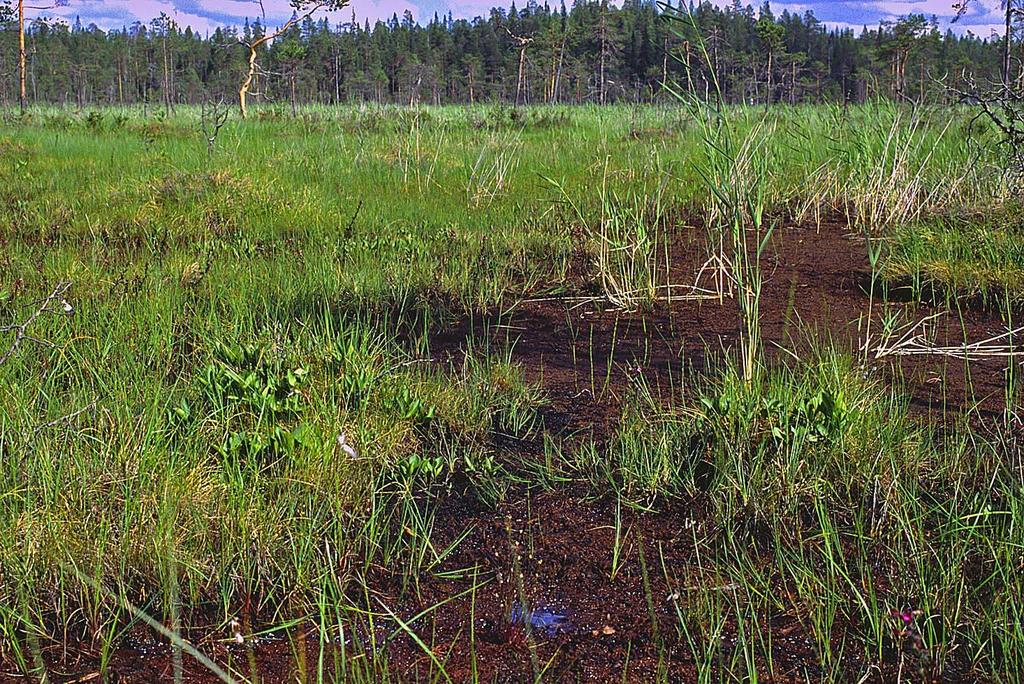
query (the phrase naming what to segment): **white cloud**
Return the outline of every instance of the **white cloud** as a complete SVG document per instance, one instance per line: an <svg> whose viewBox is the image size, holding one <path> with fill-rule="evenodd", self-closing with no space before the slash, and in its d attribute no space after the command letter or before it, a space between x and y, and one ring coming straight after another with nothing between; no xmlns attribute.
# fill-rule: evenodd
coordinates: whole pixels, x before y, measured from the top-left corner
<svg viewBox="0 0 1024 684"><path fill-rule="evenodd" d="M188 26L202 34L224 25L240 25L246 18L254 19L266 12L267 24L280 25L293 15L293 10L287 0L264 0L262 7L257 0L71 0L67 6L27 12L30 18L42 17L60 19L72 24L78 17L86 25L94 23L104 29L119 28L138 21L147 23L164 12L182 27ZM419 12L417 6L408 0L354 0L351 6L336 12L318 12L315 17L327 16L332 23L349 21L354 11L359 21L366 20L389 19L394 13L400 16L408 9L418 19Z"/></svg>

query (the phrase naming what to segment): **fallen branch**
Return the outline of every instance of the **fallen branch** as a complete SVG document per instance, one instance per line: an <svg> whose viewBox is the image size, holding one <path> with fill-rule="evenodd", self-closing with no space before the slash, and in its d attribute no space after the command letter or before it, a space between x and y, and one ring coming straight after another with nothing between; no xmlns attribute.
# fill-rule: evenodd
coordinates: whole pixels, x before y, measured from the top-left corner
<svg viewBox="0 0 1024 684"><path fill-rule="evenodd" d="M94 409L97 404L97 400L93 399L89 404L72 412L36 427L33 433L33 437L37 436L43 430L65 423L69 423L79 416Z"/></svg>
<svg viewBox="0 0 1024 684"><path fill-rule="evenodd" d="M900 338L891 343L892 336L886 338L875 350L874 357L880 359L891 356L919 356L926 355L943 356L970 361L991 358L1015 358L1024 356L1024 346L1014 342L1014 337L1024 337L1024 326L1013 329L976 342L957 345L937 345L929 341L928 324L941 314L935 314L905 328Z"/></svg>
<svg viewBox="0 0 1024 684"><path fill-rule="evenodd" d="M40 302L39 306L26 320L19 324L0 326L0 334L14 332L14 338L9 347L0 358L0 367L9 360L18 350L23 342L27 340L43 346L53 346L49 342L30 336L27 331L43 313L66 316L73 314L73 309L64 297L72 283L64 281L58 284L50 294ZM58 304L60 308L54 308L54 304Z"/></svg>

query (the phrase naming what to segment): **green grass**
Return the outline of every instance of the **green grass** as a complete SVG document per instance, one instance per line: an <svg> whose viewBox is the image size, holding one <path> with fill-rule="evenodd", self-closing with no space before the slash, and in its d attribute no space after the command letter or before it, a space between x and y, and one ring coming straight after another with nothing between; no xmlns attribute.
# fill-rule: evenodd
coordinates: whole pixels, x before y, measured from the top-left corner
<svg viewBox="0 0 1024 684"><path fill-rule="evenodd" d="M192 110L170 119L146 119L138 112L35 111L0 124L0 326L22 321L58 282L69 281L70 315L41 314L17 353L0 366L0 657L22 672L38 670L42 643L79 638L106 656L141 612L178 630L211 605L225 628L243 604L253 604L271 627L308 618L323 645L356 623L392 619L363 579L372 568L392 567L414 593L419 572L440 572L451 550L431 543L438 500L459 495L494 507L532 487L587 491L636 511L691 500L703 515L691 567L666 567L655 557L641 555L648 603L652 576L676 587L675 622L657 633L688 648L704 681L771 674L773 653L763 628L773 615L791 615L806 629L826 680L857 678L845 656L871 665L892 657L892 610L914 609L925 652L908 652L908 666L941 669L953 655L980 673L1011 681L1024 662L1024 635L1019 628L1022 504L1014 444L959 428L940 431L909 416L905 398L839 351L786 365L765 367L755 343L737 367L726 361L710 378L686 383L667 406L642 386L631 389L614 436L606 443L559 441L538 417L546 395L501 345L474 345L463 359L435 359L427 332L469 314L498 313L531 296L583 293L622 309L653 309L664 294L669 231L725 230L732 281L746 293L760 261L742 241L755 212L764 222L841 220L890 240L882 276L936 282L954 292L1020 292L1018 242L1010 191L965 140L968 112L868 106L729 110L729 148L716 148L715 120L697 121L687 109L547 108L305 109L297 120L274 108L226 126L209 156ZM372 642L348 654L326 653L306 670L358 681L398 677ZM418 623L388 622L419 645L437 680L446 679L445 658ZM509 444L545 444L542 463ZM758 332L757 307L747 305L748 335ZM726 632L741 644L727 654L719 647ZM235 676L249 677L250 663L234 663Z"/></svg>
<svg viewBox="0 0 1024 684"><path fill-rule="evenodd" d="M1022 493L1014 470L1020 447L973 434L965 427L940 434L911 417L900 392L866 376L850 357L825 350L818 357L762 371L752 383L744 381L741 370L731 366L670 406L654 406L641 393L628 403L616 436L609 444L559 454L565 464L560 476L582 479L596 492L614 492L621 500L644 509L675 499L691 502L695 562L687 567L665 567L678 617L676 628L708 675L721 665L719 639L749 621L747 645L763 676L773 656L769 644L754 640L754 633L770 639L763 622L768 615L793 617L814 639L815 658L830 681L849 681L867 673L842 662L845 655L881 664L893 649L908 648L906 666L941 673L956 652L980 672L1000 673L1014 679L1021 647L1013 614L1023 578L1016 564L1006 562L1020 547ZM923 639L923 651L894 637L892 611L920 610L913 623ZM724 669L742 678L751 664L744 656Z"/></svg>
<svg viewBox="0 0 1024 684"><path fill-rule="evenodd" d="M973 215L935 218L901 228L893 234L882 276L893 285L907 288L914 297L942 300L960 298L975 298L988 307L1001 308L1007 301L1019 302L1024 294L1024 233L1018 207L986 215Z"/></svg>

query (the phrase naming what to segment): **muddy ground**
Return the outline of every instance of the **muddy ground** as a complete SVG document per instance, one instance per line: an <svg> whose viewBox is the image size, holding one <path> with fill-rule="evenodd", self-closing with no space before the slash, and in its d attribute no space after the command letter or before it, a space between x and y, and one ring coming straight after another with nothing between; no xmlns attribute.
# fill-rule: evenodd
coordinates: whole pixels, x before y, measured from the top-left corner
<svg viewBox="0 0 1024 684"><path fill-rule="evenodd" d="M594 500L570 487L548 492L516 490L498 510L484 508L469 497L452 497L441 503L433 545L443 549L471 530L438 570L454 572L448 577L421 576L418 592L401 592L401 578L381 567L369 579L371 600L409 620L422 611L463 593L412 623L423 640L432 646L432 656L392 622L375 628L376 647L387 650L392 674L411 681L429 681L433 657L444 663L452 681L467 681L476 672L481 681L531 681L540 670L548 681L645 681L666 669L670 681L691 681L695 674L685 641L676 634L673 595L681 591L685 570L693 566L693 535L702 533L702 501L672 501L654 512L622 511L621 562L612 581L615 501ZM487 320L462 320L435 333L431 349L436 359L458 358L469 337L485 334L513 344L513 359L524 365L529 379L542 384L549 402L543 410L545 429L556 437L607 439L614 429L625 389L640 374L657 395L674 392L735 347L741 326L734 302L675 300L646 313L622 313L593 298L537 297ZM862 343L871 277L863 238L839 223L780 229L767 249L761 311L766 353L778 360L805 354L814 338L854 350ZM914 356L873 361L873 370L906 385L915 414L944 422L974 406L973 420L983 424L999 416L1004 402L1004 360L965 362L942 356ZM289 640L268 638L238 647L227 636L194 624L188 636L217 661L269 682L306 681L302 672L315 672L319 654L316 632L296 631ZM167 641L140 627L111 660L114 682L170 681L173 668ZM781 615L771 623L779 681L815 676L814 647L795 619ZM939 342L954 344L984 339L1006 330L997 313L974 307L939 320ZM55 681L88 681L96 671L96 656L86 648L53 647L44 654L54 665ZM691 232L678 237L673 246L672 283L691 283L707 252ZM217 681L203 667L185 655L185 682ZM531 630L512 612L520 595L536 607ZM893 303L915 320L942 310L940 306ZM367 627L355 628L347 637L371 641ZM474 578L484 586L467 594ZM582 282L578 288L584 296L592 286ZM725 654L733 647L728 639L721 645ZM946 677L958 678L955 664ZM538 450L536 442L519 447Z"/></svg>

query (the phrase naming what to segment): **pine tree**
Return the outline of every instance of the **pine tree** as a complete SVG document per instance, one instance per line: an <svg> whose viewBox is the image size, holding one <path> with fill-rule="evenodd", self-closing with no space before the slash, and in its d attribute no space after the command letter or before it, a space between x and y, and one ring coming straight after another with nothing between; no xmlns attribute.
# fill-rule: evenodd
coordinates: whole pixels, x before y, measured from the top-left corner
<svg viewBox="0 0 1024 684"><path fill-rule="evenodd" d="M251 19L239 28L221 27L204 36L168 25L138 23L105 33L95 27L19 23L16 4L0 5L0 74L0 99L27 105L30 101L77 104L158 104L168 110L177 102L195 103L237 92L240 109L251 92L290 101L296 110L305 102L489 102L528 103L637 101L656 98L661 83L675 83L700 97L722 97L723 104L745 102L861 101L869 96L932 100L942 95L928 75L948 73L954 86L964 72L978 82L1024 82L1015 58L1006 72L1006 43L940 32L919 14L860 32L826 28L810 12L773 14L768 5L759 12L737 0L727 7L687 0L656 6L647 0L583 0L565 1L520 0L471 20L438 14L420 26L409 13L372 23L358 16L336 26L315 12L345 3L296 2L292 18L277 30L267 30L265 18ZM1011 0L1011 52L1017 55L1020 0ZM245 51L225 49L241 43ZM881 93L870 89L881 82Z"/></svg>

